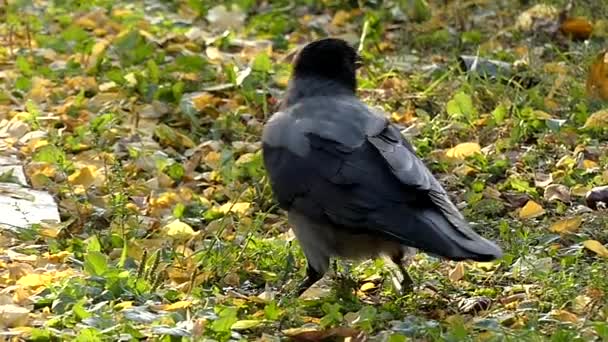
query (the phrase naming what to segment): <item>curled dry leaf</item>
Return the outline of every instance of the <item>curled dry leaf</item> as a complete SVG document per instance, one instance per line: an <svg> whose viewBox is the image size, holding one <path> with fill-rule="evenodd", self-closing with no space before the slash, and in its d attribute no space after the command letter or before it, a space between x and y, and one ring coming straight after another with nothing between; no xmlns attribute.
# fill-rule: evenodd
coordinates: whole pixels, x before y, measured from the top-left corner
<svg viewBox="0 0 608 342"><path fill-rule="evenodd" d="M603 209L608 209L608 186L602 186L600 187L596 187L590 190L585 196L586 203L589 208L596 210L603 207Z"/></svg>
<svg viewBox="0 0 608 342"><path fill-rule="evenodd" d="M544 199L549 202L556 201L560 201L565 203L569 203L571 201L570 190L567 186L560 184L551 184L546 187L544 193Z"/></svg>
<svg viewBox="0 0 608 342"><path fill-rule="evenodd" d="M449 278L452 282L456 282L460 280L464 277L465 272L464 263L462 262L458 262L454 268L450 271L448 276Z"/></svg>

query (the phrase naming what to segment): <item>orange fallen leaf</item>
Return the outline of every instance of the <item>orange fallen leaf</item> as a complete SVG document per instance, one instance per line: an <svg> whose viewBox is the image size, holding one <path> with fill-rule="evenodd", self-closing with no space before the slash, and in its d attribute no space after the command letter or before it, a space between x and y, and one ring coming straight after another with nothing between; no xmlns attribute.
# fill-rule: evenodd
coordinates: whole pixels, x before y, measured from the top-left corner
<svg viewBox="0 0 608 342"><path fill-rule="evenodd" d="M591 66L589 72L586 83L586 89L588 96L605 100L608 100L608 50L599 54L594 61Z"/></svg>
<svg viewBox="0 0 608 342"><path fill-rule="evenodd" d="M562 33L573 38L577 40L584 40L588 39L591 35L593 31L593 26L591 22L584 18L579 17L577 18L569 18L563 21L561 25L560 29Z"/></svg>

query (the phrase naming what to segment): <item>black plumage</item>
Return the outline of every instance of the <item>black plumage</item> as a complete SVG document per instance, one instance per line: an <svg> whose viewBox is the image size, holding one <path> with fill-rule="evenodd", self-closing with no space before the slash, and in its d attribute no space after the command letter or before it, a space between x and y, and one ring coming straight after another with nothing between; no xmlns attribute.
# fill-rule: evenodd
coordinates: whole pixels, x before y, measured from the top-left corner
<svg viewBox="0 0 608 342"><path fill-rule="evenodd" d="M308 277L301 286L302 292L326 272L331 257L366 258L387 254L400 266L408 287L411 282L400 262L408 246L453 260L489 261L501 256L502 252L498 246L475 233L449 198L445 191L400 133L386 118L363 103L356 96L356 71L359 59L355 50L342 40L327 38L307 44L294 60L294 72L284 101L279 112L274 114L265 126L263 136L263 149L264 161L276 199L281 207L289 212L289 219L308 260Z"/></svg>

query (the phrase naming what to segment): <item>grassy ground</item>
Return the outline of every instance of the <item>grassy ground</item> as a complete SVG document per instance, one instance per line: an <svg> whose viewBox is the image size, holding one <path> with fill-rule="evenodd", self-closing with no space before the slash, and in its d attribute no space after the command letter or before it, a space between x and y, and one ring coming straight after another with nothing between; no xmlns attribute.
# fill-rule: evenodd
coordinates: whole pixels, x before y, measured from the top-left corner
<svg viewBox="0 0 608 342"><path fill-rule="evenodd" d="M352 341L528 341L608 340L608 249L608 220L604 213L586 208L583 196L592 187L608 184L608 111L604 111L608 97L608 63L601 54L608 36L607 7L599 0L577 5L562 17L580 18L564 31L559 12L567 8L566 1L550 1L527 23L523 13L535 4L515 1L383 1L274 1L270 4L248 0L234 1L240 6L227 13L203 1L63 1L7 1L0 9L0 117L22 128L3 131L1 154L16 154L22 158L32 187L50 191L59 202L63 224L40 224L24 230L0 225L0 325L3 338L45 340L279 340L289 338L302 341L348 338ZM275 109L287 82L292 54L299 45L326 35L339 36L359 44L366 63L360 74L360 95L370 104L382 108L401 127L478 232L501 243L506 256L495 263L446 262L418 253L408 265L418 289L403 297L392 289L389 270L383 260L338 265L340 273L298 300L288 294L304 276L305 261L282 212L274 204L262 165L259 138L262 125ZM511 76L488 77L461 68L461 55L477 55L518 65ZM583 35L591 24L592 38L582 42L571 35Z"/></svg>

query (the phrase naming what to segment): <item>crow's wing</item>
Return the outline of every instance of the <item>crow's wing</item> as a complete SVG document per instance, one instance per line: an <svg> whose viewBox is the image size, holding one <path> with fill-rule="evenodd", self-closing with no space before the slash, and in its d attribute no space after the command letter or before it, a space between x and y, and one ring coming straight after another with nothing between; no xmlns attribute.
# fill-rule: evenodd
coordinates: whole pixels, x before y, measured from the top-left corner
<svg viewBox="0 0 608 342"><path fill-rule="evenodd" d="M341 98L323 98L319 97L299 104L274 115L265 128L263 137L264 149L264 160L275 195L281 207L298 212L320 222L329 223L355 233L379 234L424 251L454 259L490 260L502 254L497 246L473 232L440 185L395 127L389 125L385 118L375 115L363 104L353 97Z"/></svg>

